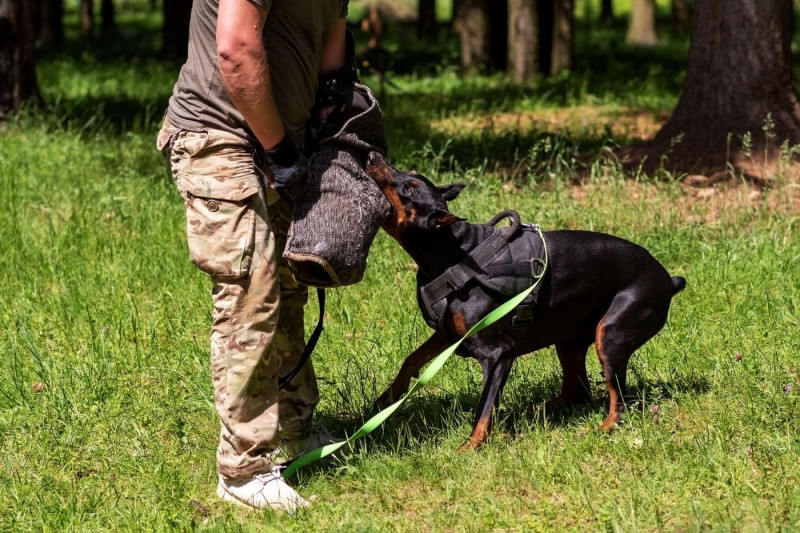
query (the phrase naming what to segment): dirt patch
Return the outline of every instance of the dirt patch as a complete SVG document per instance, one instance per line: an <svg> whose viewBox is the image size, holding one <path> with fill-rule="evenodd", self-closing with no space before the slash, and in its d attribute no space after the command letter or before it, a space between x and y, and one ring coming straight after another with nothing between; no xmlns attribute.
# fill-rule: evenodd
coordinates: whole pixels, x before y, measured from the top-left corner
<svg viewBox="0 0 800 533"><path fill-rule="evenodd" d="M478 131L491 134L499 134L513 130L522 134L534 132L569 136L579 132L583 135L640 141L651 139L669 118L670 110L644 108L605 106L579 106L566 108L451 116L431 123L432 130L448 135L463 135L463 131ZM779 164L770 168L757 168L757 162L737 161L736 166L739 178L728 171L711 175L694 174L682 177L682 193L677 205L685 220L707 223L718 222L724 210L763 209L773 212L800 213L800 164ZM624 185L632 200L643 199L656 193L658 185L632 180ZM604 185L584 183L583 173L578 169L572 191L573 199L579 202L593 189ZM578 156L578 161L588 167L597 155ZM507 169L508 176L513 176L520 169ZM755 175L762 176L759 180L747 179Z"/></svg>
<svg viewBox="0 0 800 533"><path fill-rule="evenodd" d="M606 106L576 106L578 107L511 112L496 112L480 114L452 116L430 123L432 130L449 135L459 135L466 131L480 131L485 133L498 134L512 130L524 134L532 132L566 135L573 134L577 131L585 135L636 140L645 140L653 137L669 117L669 111L658 109Z"/></svg>
<svg viewBox="0 0 800 533"><path fill-rule="evenodd" d="M680 193L675 199L675 206L681 219L688 223L705 224L717 224L735 212L749 211L754 212L763 211L793 215L800 213L800 183L794 182L781 183L765 186L732 180L708 186L702 180L698 186L696 178L680 184ZM634 203L654 203L664 200L663 184L628 180L621 185L623 200L627 199ZM587 203L589 198L603 192L604 183L587 183L571 185L570 191L571 199L577 203Z"/></svg>

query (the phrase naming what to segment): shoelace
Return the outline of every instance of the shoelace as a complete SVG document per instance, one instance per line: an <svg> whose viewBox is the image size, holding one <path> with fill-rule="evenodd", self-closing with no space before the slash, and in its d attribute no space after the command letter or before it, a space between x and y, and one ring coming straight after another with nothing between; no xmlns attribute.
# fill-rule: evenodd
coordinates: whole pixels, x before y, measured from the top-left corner
<svg viewBox="0 0 800 533"><path fill-rule="evenodd" d="M282 478L280 467L274 466L269 472L265 472L254 474L253 478L264 484L266 484L270 482Z"/></svg>

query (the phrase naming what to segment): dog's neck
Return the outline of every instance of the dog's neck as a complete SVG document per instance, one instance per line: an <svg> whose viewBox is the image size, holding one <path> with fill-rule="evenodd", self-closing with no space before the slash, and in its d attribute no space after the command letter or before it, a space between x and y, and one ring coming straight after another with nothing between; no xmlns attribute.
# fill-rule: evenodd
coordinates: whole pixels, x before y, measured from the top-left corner
<svg viewBox="0 0 800 533"><path fill-rule="evenodd" d="M448 268L462 261L477 246L487 238L493 232L493 228L489 226L472 224L462 220L436 230L410 230L405 234L401 245L417 264L423 277L429 280L436 278Z"/></svg>

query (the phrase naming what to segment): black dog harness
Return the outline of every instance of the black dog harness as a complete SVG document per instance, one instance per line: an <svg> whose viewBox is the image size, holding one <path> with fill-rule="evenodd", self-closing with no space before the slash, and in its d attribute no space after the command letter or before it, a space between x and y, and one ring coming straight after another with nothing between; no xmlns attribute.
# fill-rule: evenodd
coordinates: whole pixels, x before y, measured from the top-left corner
<svg viewBox="0 0 800 533"><path fill-rule="evenodd" d="M428 283L418 274L418 302L426 323L439 331L444 331L443 317L448 304L448 297L471 283L476 283L485 289L512 297L530 287L545 274L546 261L544 239L538 224L521 224L519 214L515 211L503 211L492 218L487 225L493 227L491 235L471 251L467 257ZM516 328L529 327L533 321L533 311L539 289L537 287L516 309L511 324ZM495 229L496 224L505 218L510 218L511 226Z"/></svg>

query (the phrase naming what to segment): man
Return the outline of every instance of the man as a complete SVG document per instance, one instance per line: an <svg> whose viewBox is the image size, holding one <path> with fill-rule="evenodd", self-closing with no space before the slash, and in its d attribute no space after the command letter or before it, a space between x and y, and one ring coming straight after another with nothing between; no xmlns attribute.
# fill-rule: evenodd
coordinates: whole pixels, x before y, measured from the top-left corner
<svg viewBox="0 0 800 533"><path fill-rule="evenodd" d="M186 208L187 238L192 262L212 278L213 321L211 332L211 362L216 406L222 425L217 457L219 473L218 497L250 508L271 508L291 511L308 503L281 477L277 462L331 441L326 431L312 432L311 417L318 400L315 375L310 360L282 391L277 381L296 367L304 345L303 310L308 290L296 282L281 258L290 219L290 197L303 182L307 158L298 150L313 112L322 118L341 101L342 86L352 85L355 74L346 52L346 14L349 0L194 0L191 20L188 58L178 77L157 145L164 152Z"/></svg>

